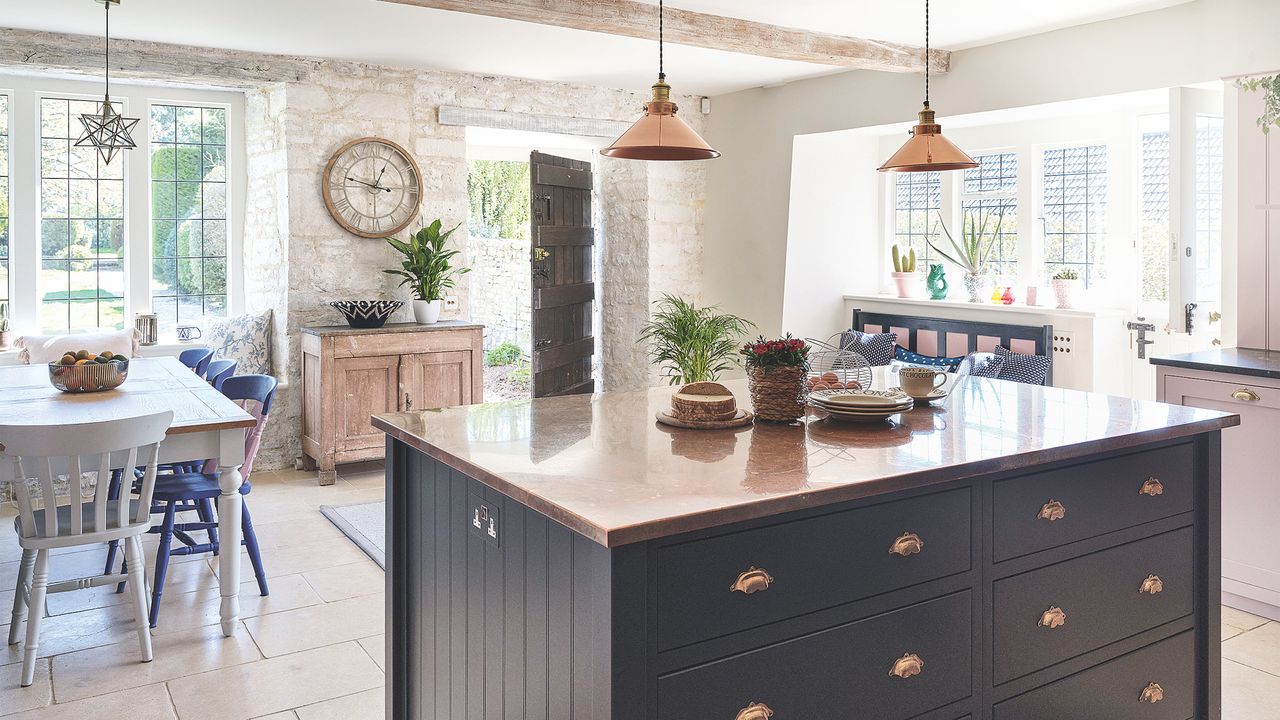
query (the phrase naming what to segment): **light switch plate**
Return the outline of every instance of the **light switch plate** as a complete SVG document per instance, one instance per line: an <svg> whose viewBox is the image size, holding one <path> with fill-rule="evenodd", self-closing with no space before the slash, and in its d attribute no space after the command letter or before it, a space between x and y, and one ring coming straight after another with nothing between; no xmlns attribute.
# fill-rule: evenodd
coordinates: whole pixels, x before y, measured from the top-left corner
<svg viewBox="0 0 1280 720"><path fill-rule="evenodd" d="M455 295L449 295L444 297L444 309L455 310L459 308L459 298Z"/></svg>

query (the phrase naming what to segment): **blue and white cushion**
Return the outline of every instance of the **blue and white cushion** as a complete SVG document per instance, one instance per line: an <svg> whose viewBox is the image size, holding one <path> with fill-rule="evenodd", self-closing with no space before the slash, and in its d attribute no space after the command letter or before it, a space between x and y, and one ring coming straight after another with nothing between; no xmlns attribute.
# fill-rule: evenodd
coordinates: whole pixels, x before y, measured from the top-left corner
<svg viewBox="0 0 1280 720"><path fill-rule="evenodd" d="M949 357L927 356L913 352L899 346L895 346L895 358L899 361L907 364L942 368L948 372L954 372L965 357Z"/></svg>
<svg viewBox="0 0 1280 720"><path fill-rule="evenodd" d="M895 353L894 348L898 346L896 333L886 333L872 334L854 330L849 330L842 333L841 338L841 349L854 352L864 357L871 366L879 366L888 365L894 359Z"/></svg>
<svg viewBox="0 0 1280 720"><path fill-rule="evenodd" d="M957 372L962 374L993 379L998 378L1004 364L1004 358L991 352L974 352L963 358Z"/></svg>
<svg viewBox="0 0 1280 720"><path fill-rule="evenodd" d="M1014 352L1002 346L996 346L995 354L1003 359L1003 365L997 377L1003 380L1010 380L1023 383L1045 386L1052 361L1049 356L1029 355Z"/></svg>
<svg viewBox="0 0 1280 720"><path fill-rule="evenodd" d="M202 344L214 350L216 357L234 359L238 362L237 370L238 374L272 374L272 337L273 315L270 309L261 314L247 314L229 318L208 317L205 321Z"/></svg>

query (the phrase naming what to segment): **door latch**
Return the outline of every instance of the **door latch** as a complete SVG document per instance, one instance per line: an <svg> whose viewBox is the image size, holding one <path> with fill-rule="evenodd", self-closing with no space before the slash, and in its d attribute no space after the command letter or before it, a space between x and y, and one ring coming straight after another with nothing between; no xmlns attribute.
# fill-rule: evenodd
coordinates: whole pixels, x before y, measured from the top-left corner
<svg viewBox="0 0 1280 720"><path fill-rule="evenodd" d="M541 247L537 247L533 249L533 258L535 262L542 262L549 258L551 254L549 250Z"/></svg>
<svg viewBox="0 0 1280 720"><path fill-rule="evenodd" d="M1192 302L1186 304L1184 309L1185 315L1185 331L1189 337L1193 333L1194 312L1198 306L1197 303Z"/></svg>
<svg viewBox="0 0 1280 720"><path fill-rule="evenodd" d="M1130 321L1126 323L1127 329L1137 333L1136 345L1139 359L1146 359L1146 346L1154 343L1155 341L1147 338L1146 333L1155 331L1155 327L1152 323ZM1140 317L1137 319L1141 321L1146 318Z"/></svg>

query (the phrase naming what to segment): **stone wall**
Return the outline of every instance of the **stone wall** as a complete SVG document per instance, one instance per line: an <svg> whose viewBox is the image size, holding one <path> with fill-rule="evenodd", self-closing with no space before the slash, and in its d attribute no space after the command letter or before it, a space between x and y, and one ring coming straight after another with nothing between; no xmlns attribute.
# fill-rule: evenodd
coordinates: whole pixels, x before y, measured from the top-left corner
<svg viewBox="0 0 1280 720"><path fill-rule="evenodd" d="M410 299L383 270L395 259L387 244L348 235L331 220L321 200L320 179L325 163L336 149L353 138L374 134L395 141L413 152L423 172L423 220L442 218L446 224L464 223L450 240L470 262L471 242L464 224L468 214L465 128L438 123L438 107L449 105L555 116L631 121L638 115L648 89L621 90L502 77L403 69L364 64L120 40L112 50L113 78L239 89L245 93L248 198L244 230L246 310L275 312L275 372L283 382L257 467L268 468L289 464L299 453L301 395L299 327L342 322L326 304L329 300L386 297ZM636 333L657 293L672 290L700 300L702 203L706 173L698 163L646 163L600 158L596 163L599 228L601 327L600 377L606 389L643 387L653 381L643 349L635 344ZM98 77L102 58L100 38L0 29L0 69ZM461 277L457 290L460 303L453 316L472 317L472 273ZM700 130L703 117L687 111L684 118ZM695 99L677 98L684 108L697 108Z"/></svg>
<svg viewBox="0 0 1280 720"><path fill-rule="evenodd" d="M471 319L485 325L484 347L488 349L507 342L516 344L527 357L531 351L530 242L525 239L490 238L472 235L468 247L471 269L468 278L472 296Z"/></svg>

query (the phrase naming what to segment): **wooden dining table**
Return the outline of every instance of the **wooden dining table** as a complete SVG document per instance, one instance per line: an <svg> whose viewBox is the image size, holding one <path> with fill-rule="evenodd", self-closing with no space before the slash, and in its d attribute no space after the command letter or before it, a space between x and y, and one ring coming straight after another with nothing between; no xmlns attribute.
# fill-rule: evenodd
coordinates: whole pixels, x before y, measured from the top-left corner
<svg viewBox="0 0 1280 720"><path fill-rule="evenodd" d="M70 393L57 390L51 385L45 364L0 367L0 425L56 425L93 423L172 410L174 419L158 452L160 464L217 457L221 494L218 499L218 517L222 548L239 548L241 536L242 499L239 490L243 480L239 469L244 460L246 430L257 422L248 412L224 396L174 357L132 358L125 383L113 390L90 393ZM240 552L219 552L220 618L224 636L233 636L239 617ZM0 462L0 484L14 478L13 462Z"/></svg>

